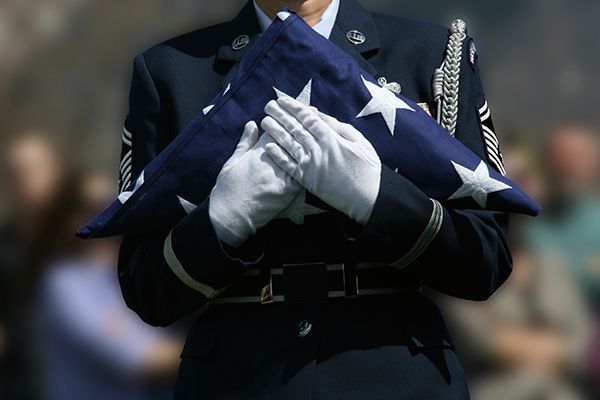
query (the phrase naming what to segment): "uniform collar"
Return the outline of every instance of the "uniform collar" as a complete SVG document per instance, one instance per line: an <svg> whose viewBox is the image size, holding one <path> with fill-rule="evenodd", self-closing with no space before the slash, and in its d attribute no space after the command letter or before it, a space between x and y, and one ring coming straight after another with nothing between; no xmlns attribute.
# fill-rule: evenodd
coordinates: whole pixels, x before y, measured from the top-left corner
<svg viewBox="0 0 600 400"><path fill-rule="evenodd" d="M372 15L355 0L339 0L339 6L335 20L329 39L335 44L353 57L362 68L373 76L378 77L380 73L367 61L380 47L379 36ZM225 43L217 50L216 61L229 61L235 64L239 63L258 38L262 32L254 5L253 0L249 0L234 19L229 22L226 31L230 33L225 39ZM356 45L348 40L349 31L356 31L362 34L366 40L362 43ZM239 50L234 49L233 42L242 37L248 38L248 44ZM228 83L236 68L228 68L228 72L223 77L222 84L223 88Z"/></svg>
<svg viewBox="0 0 600 400"><path fill-rule="evenodd" d="M335 24L340 4L340 0L332 0L330 4L322 16L320 21L312 28L317 32L326 38L329 38ZM253 3L258 22L263 32L269 27L272 21L261 8L257 5L256 0L253 0Z"/></svg>
<svg viewBox="0 0 600 400"><path fill-rule="evenodd" d="M369 53L380 48L380 42L375 23L370 13L355 0L334 0L327 11L337 11L329 39L334 43L352 55ZM254 43L262 32L261 25L254 4L254 0L249 0L234 19L228 22L230 34L224 45L220 47L217 53L217 59L238 62L243 58L247 51ZM364 35L365 39L364 43L354 44L349 41L347 37L349 31L356 31ZM234 41L245 35L249 40L249 44L239 50L235 50L232 45ZM337 10L332 7L335 1L339 2Z"/></svg>

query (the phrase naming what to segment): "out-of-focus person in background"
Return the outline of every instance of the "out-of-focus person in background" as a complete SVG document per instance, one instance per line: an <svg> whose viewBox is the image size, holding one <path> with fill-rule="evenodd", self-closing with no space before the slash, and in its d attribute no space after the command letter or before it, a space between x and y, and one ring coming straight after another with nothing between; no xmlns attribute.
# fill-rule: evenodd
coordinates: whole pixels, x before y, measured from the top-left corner
<svg viewBox="0 0 600 400"><path fill-rule="evenodd" d="M10 196L11 220L4 244L9 242L14 253L4 269L10 272L11 282L19 284L10 297L10 306L3 319L7 327L19 326L19 332L9 328L6 348L17 355L6 359L2 373L3 381L13 379L1 389L13 387L3 398L68 399L152 399L172 397L169 383L175 371L182 345L180 337L147 326L126 308L120 294L116 272L116 244L114 240L80 242L73 237L73 230L98 210L113 193L111 181L103 175L82 173L69 164L66 157L42 135L28 134L20 137L5 148L4 167L7 192ZM12 372L15 360L24 366L21 371Z"/></svg>
<svg viewBox="0 0 600 400"><path fill-rule="evenodd" d="M570 275L576 280L578 287L595 316L596 324L594 344L589 353L590 370L595 376L596 384L600 379L600 197L598 192L600 153L597 131L584 125L571 123L557 125L545 135L544 156L544 169L546 173L549 188L543 217L529 225L525 238L526 243L537 253L543 254L560 262Z"/></svg>
<svg viewBox="0 0 600 400"><path fill-rule="evenodd" d="M0 324L5 330L5 350L0 359L0 397L12 399L39 399L39 388L36 368L37 364L35 343L31 336L32 331L31 320L27 311L39 270L49 259L56 246L56 238L68 236L68 232L59 230L63 227L57 218L71 206L66 199L71 197L72 179L66 165L54 144L35 131L29 131L3 145L2 158L3 196L6 211L0 230L0 283L1 308Z"/></svg>
<svg viewBox="0 0 600 400"><path fill-rule="evenodd" d="M527 234L527 240L537 250L549 253L561 258L564 264L577 280L591 306L600 312L600 197L598 191L599 167L600 163L597 133L589 128L573 124L558 126L548 133L544 147L544 158L549 190L547 196L543 217L530 224Z"/></svg>
<svg viewBox="0 0 600 400"><path fill-rule="evenodd" d="M587 355L590 343L591 327L587 306L579 288L563 261L550 253L536 251L523 245L523 236L528 226L523 219L514 218L511 228L511 237L513 253L513 273L504 286L486 303L475 303L449 298L443 298L444 307L450 316L450 324L456 338L459 353L464 360L471 380L471 393L474 400L532 400L536 399L551 400L585 399L587 394L582 382L586 379ZM545 198L545 185L534 160L534 151L522 141L504 148L509 175L522 187L540 200Z"/></svg>

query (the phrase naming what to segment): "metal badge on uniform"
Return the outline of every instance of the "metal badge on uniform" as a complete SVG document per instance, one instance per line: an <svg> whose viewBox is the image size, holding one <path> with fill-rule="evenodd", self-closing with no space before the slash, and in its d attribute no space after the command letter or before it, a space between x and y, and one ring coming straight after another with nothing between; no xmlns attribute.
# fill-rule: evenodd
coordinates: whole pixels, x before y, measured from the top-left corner
<svg viewBox="0 0 600 400"><path fill-rule="evenodd" d="M352 43L356 45L359 45L365 43L366 39L365 35L362 33L356 30L352 30L348 32L347 32L346 36L348 40Z"/></svg>
<svg viewBox="0 0 600 400"><path fill-rule="evenodd" d="M400 94L402 89L401 90L401 85L397 82L388 82L386 78L382 76L378 78L378 82L382 87L387 89L396 94Z"/></svg>
<svg viewBox="0 0 600 400"><path fill-rule="evenodd" d="M478 58L477 49L475 43L473 39L471 39L469 43L468 52L468 57L469 63L474 70L478 70Z"/></svg>
<svg viewBox="0 0 600 400"><path fill-rule="evenodd" d="M249 44L250 40L249 36L245 35L240 35L242 36L239 36L233 41L231 46L233 50L240 50L247 46Z"/></svg>

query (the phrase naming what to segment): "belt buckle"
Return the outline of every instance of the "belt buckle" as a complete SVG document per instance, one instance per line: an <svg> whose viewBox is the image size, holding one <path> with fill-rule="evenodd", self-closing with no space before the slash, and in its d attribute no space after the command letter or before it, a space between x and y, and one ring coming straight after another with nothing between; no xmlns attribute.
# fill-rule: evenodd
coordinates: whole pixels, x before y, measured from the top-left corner
<svg viewBox="0 0 600 400"><path fill-rule="evenodd" d="M347 296L347 278L344 264L328 264L320 263L304 263L284 264L278 268L269 268L268 283L260 289L260 304L271 304L275 302L284 302L290 304L321 303L327 302L328 298L338 298Z"/></svg>
<svg viewBox="0 0 600 400"><path fill-rule="evenodd" d="M328 286L327 264L323 263L300 263L296 264L283 264L283 283L285 294L285 302L289 304L324 303L327 302L329 284Z"/></svg>

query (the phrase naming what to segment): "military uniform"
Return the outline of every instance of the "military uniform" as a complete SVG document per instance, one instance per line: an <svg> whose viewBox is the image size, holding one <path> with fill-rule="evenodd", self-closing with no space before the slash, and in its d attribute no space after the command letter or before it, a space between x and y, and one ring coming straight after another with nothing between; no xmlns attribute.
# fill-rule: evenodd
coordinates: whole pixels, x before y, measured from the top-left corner
<svg viewBox="0 0 600 400"><path fill-rule="evenodd" d="M423 285L465 299L485 300L503 283L512 269L507 240L508 215L485 211L457 210L444 207L437 211L437 234L423 245L422 236L432 221L432 201L406 178L383 166L378 197L367 225L359 226L337 211L307 216L301 226L286 220L274 220L238 249L229 248L217 239L208 214L208 198L171 230L143 236L126 235L122 243L119 263L120 279L126 303L151 325L165 326L211 302L192 327L184 349L175 398L240 399L381 399L400 398L455 399L469 398L466 381L438 308L421 293ZM229 81L233 71L262 31L250 1L232 21L182 35L152 47L135 58L129 108L123 135L121 182L123 187L189 123ZM448 28L402 18L370 13L353 0L341 0L330 40L350 54L367 71L394 90L435 112L437 105L432 80L447 54ZM460 86L454 136L496 169L502 169L501 158L478 72L476 52L470 38L465 37L458 58ZM401 270L385 266L413 254L410 264ZM167 254L177 254L177 271L173 265ZM267 286L274 293L259 292Z"/></svg>

